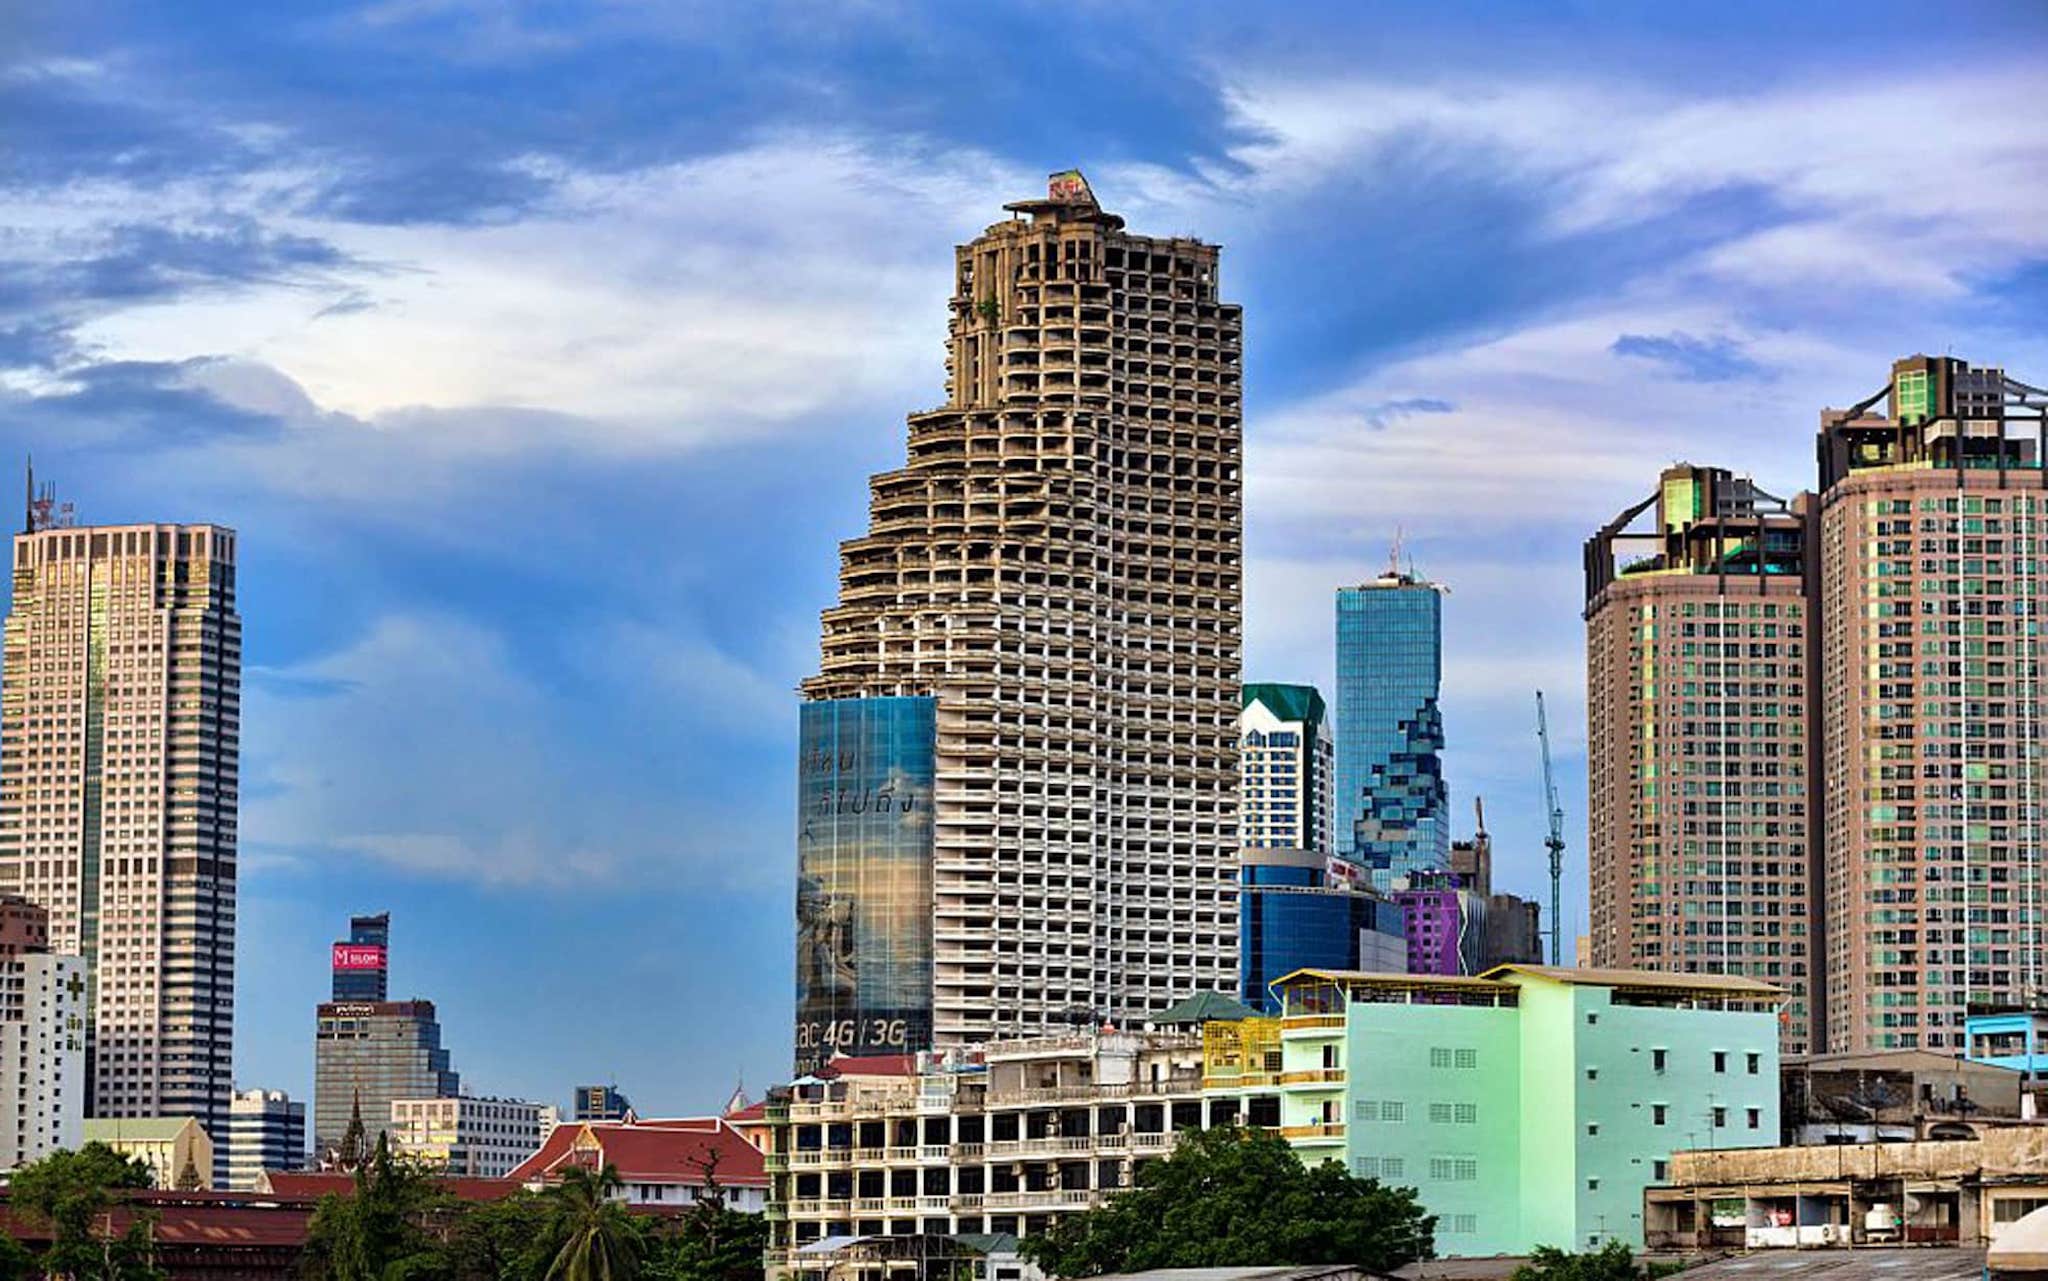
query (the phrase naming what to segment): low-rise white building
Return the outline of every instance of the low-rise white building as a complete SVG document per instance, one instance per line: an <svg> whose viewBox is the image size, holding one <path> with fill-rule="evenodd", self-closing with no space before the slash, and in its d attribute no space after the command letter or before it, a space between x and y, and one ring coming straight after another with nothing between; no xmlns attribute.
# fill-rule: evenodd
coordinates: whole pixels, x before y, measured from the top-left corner
<svg viewBox="0 0 2048 1281"><path fill-rule="evenodd" d="M85 1082L84 1034L85 962L77 956L27 952L0 960L0 1094L9 1104L0 1117L0 1169L11 1169L60 1149L77 1149L83 1142Z"/></svg>
<svg viewBox="0 0 2048 1281"><path fill-rule="evenodd" d="M464 1095L445 1098L392 1100L389 1135L393 1150L414 1156L454 1177L503 1178L542 1147L544 1104L533 1101Z"/></svg>

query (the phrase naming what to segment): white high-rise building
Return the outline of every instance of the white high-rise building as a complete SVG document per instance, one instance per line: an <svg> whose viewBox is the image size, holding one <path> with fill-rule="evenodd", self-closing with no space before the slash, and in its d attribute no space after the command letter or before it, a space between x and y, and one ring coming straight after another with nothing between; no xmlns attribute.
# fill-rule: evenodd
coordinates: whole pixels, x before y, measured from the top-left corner
<svg viewBox="0 0 2048 1281"><path fill-rule="evenodd" d="M307 1167L306 1104L279 1090L254 1089L236 1092L231 1100L226 1143L227 1188L237 1191L257 1190L266 1171L295 1171Z"/></svg>
<svg viewBox="0 0 2048 1281"><path fill-rule="evenodd" d="M51 519L48 501L30 503L29 528L13 540L13 601L5 624L3 697L0 703L0 893L16 892L48 910L50 950L84 957L90 1114L101 1118L191 1116L211 1133L224 1133L231 1087L241 624L235 609L236 534L214 525L65 526Z"/></svg>
<svg viewBox="0 0 2048 1281"><path fill-rule="evenodd" d="M22 953L0 959L0 1101L0 1170L8 1170L59 1149L76 1150L82 1143L85 1092L84 963L79 957L40 953Z"/></svg>
<svg viewBox="0 0 2048 1281"><path fill-rule="evenodd" d="M1236 987L1237 723L1241 649L1241 308L1221 300L1218 247L1191 239L1135 236L1099 206L1079 173L1066 173L956 253L944 406L910 416L906 464L871 478L871 526L841 547L840 601L824 614L820 673L806 681L800 770L798 1059L956 1045L1106 1017L1127 1026L1195 992Z"/></svg>
<svg viewBox="0 0 2048 1281"><path fill-rule="evenodd" d="M1324 702L1313 685L1257 683L1244 686L1238 726L1240 761L1243 846L1248 849L1296 849L1327 858L1333 853L1333 741Z"/></svg>

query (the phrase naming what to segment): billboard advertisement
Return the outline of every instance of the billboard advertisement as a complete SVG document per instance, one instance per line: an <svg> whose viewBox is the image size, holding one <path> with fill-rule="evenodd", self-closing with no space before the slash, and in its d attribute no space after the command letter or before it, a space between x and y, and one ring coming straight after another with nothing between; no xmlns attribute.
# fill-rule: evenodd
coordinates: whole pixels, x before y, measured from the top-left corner
<svg viewBox="0 0 2048 1281"><path fill-rule="evenodd" d="M929 697L883 697L805 703L801 708L798 836L796 1066L801 1073L821 1065L835 1054L898 1054L928 1048L931 1039L933 786L935 766L935 700Z"/></svg>
<svg viewBox="0 0 2048 1281"><path fill-rule="evenodd" d="M374 971L386 968L386 950L384 946L343 943L335 943L332 948L332 968L336 971Z"/></svg>

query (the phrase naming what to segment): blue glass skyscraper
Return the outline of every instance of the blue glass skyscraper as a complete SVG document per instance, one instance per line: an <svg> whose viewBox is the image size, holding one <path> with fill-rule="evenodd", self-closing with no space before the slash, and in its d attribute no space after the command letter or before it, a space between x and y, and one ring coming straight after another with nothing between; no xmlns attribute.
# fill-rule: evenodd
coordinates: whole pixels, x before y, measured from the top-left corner
<svg viewBox="0 0 2048 1281"><path fill-rule="evenodd" d="M1441 683L1441 587L1393 567L1371 582L1336 592L1336 838L1340 854L1369 872L1373 885L1383 890L1412 867L1445 867L1449 849L1448 798L1440 761L1445 736L1438 702Z"/></svg>

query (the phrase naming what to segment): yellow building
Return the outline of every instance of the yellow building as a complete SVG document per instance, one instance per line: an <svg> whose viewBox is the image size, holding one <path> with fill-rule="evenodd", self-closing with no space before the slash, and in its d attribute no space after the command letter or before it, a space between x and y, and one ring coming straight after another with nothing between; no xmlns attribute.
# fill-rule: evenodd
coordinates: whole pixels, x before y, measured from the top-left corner
<svg viewBox="0 0 2048 1281"><path fill-rule="evenodd" d="M200 1189L213 1188L213 1142L201 1124L194 1117L168 1117L164 1118L97 1118L84 1121L83 1138L86 1143L101 1142L118 1154L141 1160L150 1168L156 1188L177 1188L182 1173Z"/></svg>

